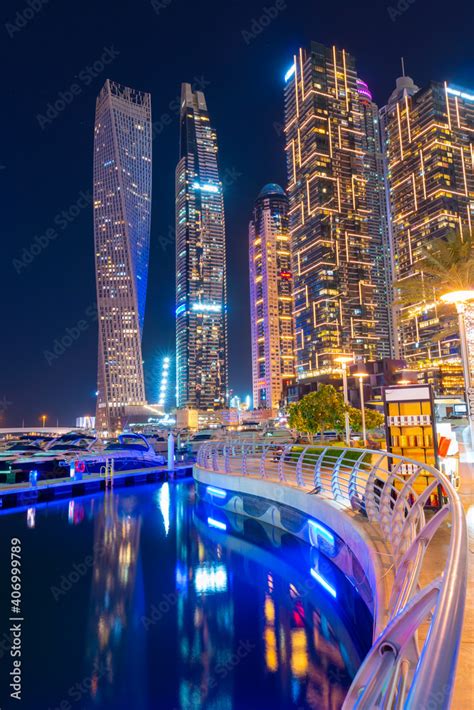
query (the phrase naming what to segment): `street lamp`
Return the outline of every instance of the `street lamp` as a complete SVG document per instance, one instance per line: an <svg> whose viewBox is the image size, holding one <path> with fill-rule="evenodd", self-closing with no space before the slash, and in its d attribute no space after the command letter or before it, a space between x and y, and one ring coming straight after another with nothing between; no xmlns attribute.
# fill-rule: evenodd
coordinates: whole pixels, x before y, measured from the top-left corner
<svg viewBox="0 0 474 710"><path fill-rule="evenodd" d="M362 427L363 444L366 446L366 433L365 410L364 393L363 382L364 378L369 376L367 372L361 370L353 374L355 377L359 378L360 403L361 405Z"/></svg>
<svg viewBox="0 0 474 710"><path fill-rule="evenodd" d="M349 355L340 355L335 358L335 362L341 364L342 373L343 377L343 389L344 401L346 405L349 405L348 388L347 368L349 363L353 362L353 357ZM345 437L347 446L350 446L350 428L349 413L347 410L345 413Z"/></svg>
<svg viewBox="0 0 474 710"><path fill-rule="evenodd" d="M43 415L45 414L41 415L43 429L45 428L46 418L47 420L47 415Z"/></svg>
<svg viewBox="0 0 474 710"><path fill-rule="evenodd" d="M474 444L474 406L471 402L471 378L468 347L466 334L465 317L466 304L474 300L474 289L467 290L451 291L440 296L440 300L445 303L455 305L457 310L459 327L461 360L463 369L465 391L467 410L471 433L471 437Z"/></svg>

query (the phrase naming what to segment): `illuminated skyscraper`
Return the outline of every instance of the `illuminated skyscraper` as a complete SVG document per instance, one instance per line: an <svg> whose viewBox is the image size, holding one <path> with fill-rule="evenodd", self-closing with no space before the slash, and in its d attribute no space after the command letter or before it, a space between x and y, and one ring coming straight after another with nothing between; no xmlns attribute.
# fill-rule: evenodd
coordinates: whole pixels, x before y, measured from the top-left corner
<svg viewBox="0 0 474 710"><path fill-rule="evenodd" d="M280 406L284 385L295 378L292 282L288 226L288 200L284 191L279 185L269 184L264 186L257 198L249 228L249 258L252 352L253 400L255 408L269 408L275 410Z"/></svg>
<svg viewBox="0 0 474 710"><path fill-rule="evenodd" d="M391 220L391 238L394 255L394 273L396 279L403 279L418 273L422 247L426 248L435 239L444 236L452 230L472 230L474 214L474 93L435 82L420 90L409 77L400 77L387 105L381 112L384 134ZM457 320L454 306L437 305L420 277L420 303L401 309L398 315L398 326L400 354L412 367L419 368L422 373L428 373L438 393L451 394L462 392L463 386L459 354L459 338L457 334Z"/></svg>
<svg viewBox="0 0 474 710"><path fill-rule="evenodd" d="M347 52L312 42L309 51L300 49L285 77L285 119L292 268L294 277L295 325L297 377L300 382L340 376L340 366L335 359L340 353L350 353L357 359L374 359L389 350L388 316L382 305L385 296L383 200L381 196L381 161L377 159L378 145L376 141L378 126L367 127L374 112L370 98L357 76L354 58Z"/></svg>
<svg viewBox="0 0 474 710"><path fill-rule="evenodd" d="M94 149L94 223L96 279L99 327L97 430L112 432L121 426L128 409L146 404L141 347L148 272L151 201L151 99L149 95L107 80L98 97L96 107Z"/></svg>
<svg viewBox="0 0 474 710"><path fill-rule="evenodd" d="M176 346L177 406L202 409L219 408L225 406L227 391L227 325L226 302L226 251L223 195L217 162L217 134L211 125L204 95L201 91L194 92L189 84L182 84L180 131L180 157L176 171Z"/></svg>
<svg viewBox="0 0 474 710"><path fill-rule="evenodd" d="M362 139L364 154L364 170L366 182L366 198L370 215L367 225L368 232L371 238L369 247L372 263L372 277L375 285L374 296L376 303L376 332L378 336L376 349L377 359L390 358L393 354L390 339L392 331L392 311L389 298L391 278L391 265L384 172L384 166L378 106L373 102L372 95L366 83L360 79L356 79L361 106L362 124Z"/></svg>

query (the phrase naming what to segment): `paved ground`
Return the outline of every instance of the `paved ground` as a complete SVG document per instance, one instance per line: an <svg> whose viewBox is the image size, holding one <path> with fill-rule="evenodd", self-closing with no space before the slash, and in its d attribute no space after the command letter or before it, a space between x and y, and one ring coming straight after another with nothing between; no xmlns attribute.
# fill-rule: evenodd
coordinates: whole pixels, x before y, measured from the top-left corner
<svg viewBox="0 0 474 710"><path fill-rule="evenodd" d="M467 520L469 544L468 565L468 589L465 616L454 698L452 706L453 710L474 710L474 704L474 450L470 444L467 429L463 433L463 442L461 454L461 485L459 493L462 500Z"/></svg>

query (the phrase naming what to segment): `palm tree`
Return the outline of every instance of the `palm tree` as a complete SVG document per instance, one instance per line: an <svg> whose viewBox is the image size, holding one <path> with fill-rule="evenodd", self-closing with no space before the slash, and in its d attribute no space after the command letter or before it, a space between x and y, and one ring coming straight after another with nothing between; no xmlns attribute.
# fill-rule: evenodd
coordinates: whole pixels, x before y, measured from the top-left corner
<svg viewBox="0 0 474 710"><path fill-rule="evenodd" d="M452 324L436 335L436 340L442 340L456 333L457 329L453 307L442 303L440 297L444 294L455 291L467 291L474 288L474 239L468 230L461 232L453 230L444 237L438 238L420 249L420 255L415 264L416 271L410 276L397 280L394 284L396 295L395 304L402 307L415 307L422 304L426 305L436 304L443 314L453 314Z"/></svg>
<svg viewBox="0 0 474 710"><path fill-rule="evenodd" d="M460 343L459 348L463 372L471 429L471 434L474 446L474 408L469 403L471 395L471 373L474 369L474 341L471 324L469 335L466 331L467 319L474 325L474 240L470 231L450 231L445 237L436 239L421 248L421 255L415 264L416 272L408 277L395 282L394 286L398 293L395 305L416 309L421 306L436 305L439 315L449 316L444 320L447 325L437 332L434 340L444 340L453 336L459 337Z"/></svg>

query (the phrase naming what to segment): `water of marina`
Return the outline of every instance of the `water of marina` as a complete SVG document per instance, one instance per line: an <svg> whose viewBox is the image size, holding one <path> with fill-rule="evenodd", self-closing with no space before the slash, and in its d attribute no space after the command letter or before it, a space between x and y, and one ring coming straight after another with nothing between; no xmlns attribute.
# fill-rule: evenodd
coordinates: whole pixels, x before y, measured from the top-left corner
<svg viewBox="0 0 474 710"><path fill-rule="evenodd" d="M2 577L0 613L0 707L6 710L15 707L58 710L126 709L199 710L339 708L360 662L370 645L372 620L363 602L338 570L325 558L318 566L332 583L324 586L310 575L316 551L290 536L251 520L223 514L196 501L192 483L166 484L130 488L0 515L0 566ZM8 644L10 610L9 581L10 538L20 539L22 560L21 704L10 697L9 676L12 661Z"/></svg>

